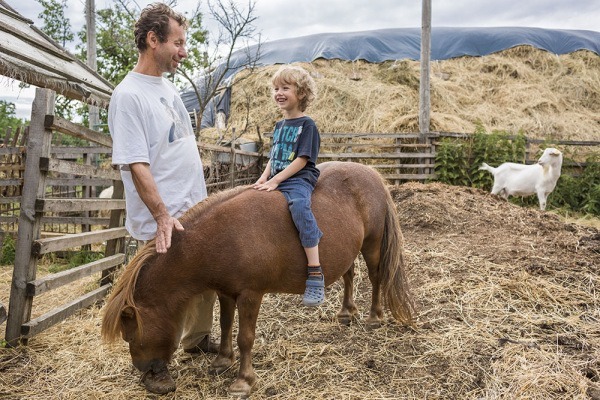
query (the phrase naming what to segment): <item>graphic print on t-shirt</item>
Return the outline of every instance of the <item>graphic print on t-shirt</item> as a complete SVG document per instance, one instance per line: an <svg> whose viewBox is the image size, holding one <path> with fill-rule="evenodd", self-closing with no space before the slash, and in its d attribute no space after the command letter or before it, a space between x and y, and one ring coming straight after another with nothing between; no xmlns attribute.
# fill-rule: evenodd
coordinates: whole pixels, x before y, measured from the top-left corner
<svg viewBox="0 0 600 400"><path fill-rule="evenodd" d="M272 175L284 169L296 158L296 154L294 154L294 146L302 130L302 126L286 126L285 124L279 129L275 130L273 137L273 147L271 153L271 173Z"/></svg>
<svg viewBox="0 0 600 400"><path fill-rule="evenodd" d="M177 140L192 134L188 129L183 117L179 114L175 104L175 99L173 102L173 106L169 105L167 100L163 96L159 99L164 106L166 110L168 115L171 117L173 122L170 128L169 135L169 144Z"/></svg>

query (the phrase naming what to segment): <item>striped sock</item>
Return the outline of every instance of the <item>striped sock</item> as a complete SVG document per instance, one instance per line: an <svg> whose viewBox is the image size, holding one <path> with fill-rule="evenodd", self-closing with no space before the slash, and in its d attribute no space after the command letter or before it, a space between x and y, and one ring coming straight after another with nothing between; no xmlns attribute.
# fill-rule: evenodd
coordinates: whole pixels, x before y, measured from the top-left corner
<svg viewBox="0 0 600 400"><path fill-rule="evenodd" d="M316 266L313 266L309 265L308 268L308 279L310 279L321 280L323 276L321 267L320 265Z"/></svg>

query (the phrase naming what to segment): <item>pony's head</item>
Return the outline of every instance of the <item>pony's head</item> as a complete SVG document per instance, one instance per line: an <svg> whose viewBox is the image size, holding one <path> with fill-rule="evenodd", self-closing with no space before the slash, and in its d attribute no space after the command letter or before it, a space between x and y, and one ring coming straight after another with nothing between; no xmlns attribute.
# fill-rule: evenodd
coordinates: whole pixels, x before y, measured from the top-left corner
<svg viewBox="0 0 600 400"><path fill-rule="evenodd" d="M152 309L134 309L128 306L121 311L120 320L120 326L122 338L128 343L130 353L133 365L142 372L152 371L157 373L166 368L173 354L177 348L179 340L179 334L175 326L162 318L157 318L154 314ZM144 321L144 329L141 329L141 321Z"/></svg>
<svg viewBox="0 0 600 400"><path fill-rule="evenodd" d="M150 241L133 259L119 278L114 289L106 303L101 331L103 339L108 342L115 342L120 335L128 344L134 366L142 372L152 371L157 372L165 368L177 348L180 334L180 328L176 322L155 302L139 301L137 305L134 299L136 284L142 267L152 262L156 255L154 241Z"/></svg>

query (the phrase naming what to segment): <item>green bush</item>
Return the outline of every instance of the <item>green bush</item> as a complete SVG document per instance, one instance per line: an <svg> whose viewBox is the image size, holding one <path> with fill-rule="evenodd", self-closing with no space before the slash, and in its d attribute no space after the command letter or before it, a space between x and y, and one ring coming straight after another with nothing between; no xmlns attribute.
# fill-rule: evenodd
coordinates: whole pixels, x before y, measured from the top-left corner
<svg viewBox="0 0 600 400"><path fill-rule="evenodd" d="M13 236L6 234L4 238L2 245L1 253L0 258L0 265L14 265L15 257L15 248L16 250L15 240Z"/></svg>
<svg viewBox="0 0 600 400"><path fill-rule="evenodd" d="M490 190L493 184L493 177L489 172L478 169L484 161L494 167L504 162L516 162L523 163L525 159L525 136L521 134L512 139L508 133L495 131L489 134L479 126L474 135L467 140L450 138L444 138L436 150L436 159L435 164L436 180L448 184L470 186Z"/></svg>
<svg viewBox="0 0 600 400"><path fill-rule="evenodd" d="M79 251L67 253L67 256L59 262L56 256L52 258L52 265L47 269L51 273L55 273L70 269L85 264L98 260L103 258L103 253L99 252L84 250Z"/></svg>
<svg viewBox="0 0 600 400"><path fill-rule="evenodd" d="M467 147L464 141L455 140L455 139L444 138L437 150L435 165L436 180L451 185L469 185L468 174L468 158L466 150Z"/></svg>
<svg viewBox="0 0 600 400"><path fill-rule="evenodd" d="M549 204L558 208L565 207L570 210L595 215L600 215L600 154L593 154L586 159L586 168L578 175L571 174L564 167L556 188L549 198Z"/></svg>

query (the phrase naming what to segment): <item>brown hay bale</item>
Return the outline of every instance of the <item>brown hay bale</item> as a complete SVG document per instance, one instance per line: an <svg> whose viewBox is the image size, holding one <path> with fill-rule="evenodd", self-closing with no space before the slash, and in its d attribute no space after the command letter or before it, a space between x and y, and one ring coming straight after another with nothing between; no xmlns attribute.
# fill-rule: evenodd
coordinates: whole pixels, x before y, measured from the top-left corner
<svg viewBox="0 0 600 400"><path fill-rule="evenodd" d="M584 140L597 140L600 135L600 93L597 88L600 77L600 56L587 50L559 56L527 46L520 46L483 57L462 57L432 63L431 92L431 131L473 133L477 124L481 124L487 131L497 130L517 133L521 131L533 138ZM320 60L309 63L299 63L315 76L319 92L317 100L307 111L324 133L389 133L418 131L419 91L419 63L411 60L373 64L362 61ZM241 74L232 92L232 109L229 125L252 139L256 139L256 129L269 133L281 115L271 98L270 78L278 66L260 68L254 75Z"/></svg>

